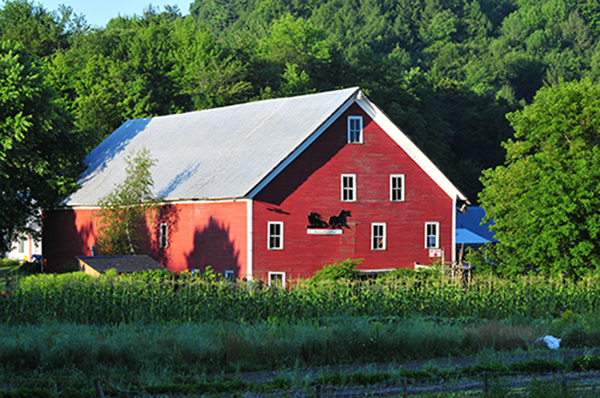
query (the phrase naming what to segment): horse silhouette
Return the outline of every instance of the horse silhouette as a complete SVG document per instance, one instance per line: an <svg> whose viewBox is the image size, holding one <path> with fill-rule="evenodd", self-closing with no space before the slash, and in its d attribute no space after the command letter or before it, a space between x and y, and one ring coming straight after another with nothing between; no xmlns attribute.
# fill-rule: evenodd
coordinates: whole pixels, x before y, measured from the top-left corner
<svg viewBox="0 0 600 398"><path fill-rule="evenodd" d="M350 229L350 228L347 223L347 217L352 217L351 212L348 210L341 210L340 214L336 216L335 215L330 217L329 220L329 225L330 225L332 229L340 229L344 227Z"/></svg>
<svg viewBox="0 0 600 398"><path fill-rule="evenodd" d="M314 212L310 212L308 216L307 216L309 223L308 228L328 228L329 224L325 221L319 213Z"/></svg>

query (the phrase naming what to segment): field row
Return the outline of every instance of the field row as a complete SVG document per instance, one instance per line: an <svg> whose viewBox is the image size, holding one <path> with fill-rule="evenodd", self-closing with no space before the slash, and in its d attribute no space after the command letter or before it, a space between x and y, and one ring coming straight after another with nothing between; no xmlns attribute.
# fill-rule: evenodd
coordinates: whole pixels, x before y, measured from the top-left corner
<svg viewBox="0 0 600 398"><path fill-rule="evenodd" d="M336 282L316 284L300 284L288 290L261 288L256 285L250 289L245 285L233 286L220 281L212 281L200 278L150 274L136 277L107 276L95 279L77 274L32 276L7 284L0 296L0 319L6 324L33 324L47 320L85 324L156 323L221 321L233 322L290 321L342 316L359 316L408 318L418 316L447 318L498 319L554 319L566 314L589 314L600 308L600 284L531 283L527 282L475 281L466 291L462 285L442 280L393 279L376 282Z"/></svg>

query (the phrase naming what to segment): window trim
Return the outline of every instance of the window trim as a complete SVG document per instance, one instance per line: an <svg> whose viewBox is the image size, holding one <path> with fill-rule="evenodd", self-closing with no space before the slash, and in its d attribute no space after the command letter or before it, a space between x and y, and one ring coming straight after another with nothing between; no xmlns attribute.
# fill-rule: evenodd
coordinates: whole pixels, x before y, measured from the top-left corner
<svg viewBox="0 0 600 398"><path fill-rule="evenodd" d="M284 250L284 223L281 221L269 221L267 229L267 250ZM271 226L276 226L274 225L278 225L280 229L279 235L271 234ZM279 244L275 245L271 245L272 239L279 239Z"/></svg>
<svg viewBox="0 0 600 398"><path fill-rule="evenodd" d="M383 222L372 222L371 225L371 251L383 251L387 250L387 223ZM382 227L381 236L376 235L376 228ZM381 239L382 246L376 245L376 239Z"/></svg>
<svg viewBox="0 0 600 398"><path fill-rule="evenodd" d="M390 177L390 201L393 202L404 202L405 200L405 175L403 174L391 174ZM398 178L401 182L401 188L399 189L394 187L394 180ZM394 193L398 191L400 191L400 198L398 199L394 199Z"/></svg>
<svg viewBox="0 0 600 398"><path fill-rule="evenodd" d="M364 144L363 123L363 116L348 116L347 123L347 142L350 144ZM354 121L358 121L358 130L354 129L352 125ZM358 140L355 140L355 134L358 134Z"/></svg>
<svg viewBox="0 0 600 398"><path fill-rule="evenodd" d="M272 283L272 276L277 275L281 275L282 279L282 284L281 288L284 289L286 288L286 272L280 271L269 271L268 274L268 284L270 288L273 288Z"/></svg>
<svg viewBox="0 0 600 398"><path fill-rule="evenodd" d="M440 248L440 223L438 222L426 222L425 225L425 248L428 249L436 249ZM435 245L433 246L429 245L429 238L430 234L428 234L429 225L430 226L434 226L435 228L435 234L433 235L435 238Z"/></svg>
<svg viewBox="0 0 600 398"><path fill-rule="evenodd" d="M341 184L341 202L357 202L357 178L356 174L342 174L340 182ZM346 188L345 183L345 178L350 178L352 182L352 188ZM345 193L350 191L352 195L352 199L345 199Z"/></svg>
<svg viewBox="0 0 600 398"><path fill-rule="evenodd" d="M162 249L166 249L168 246L168 227L167 223L160 223L159 226L159 248Z"/></svg>

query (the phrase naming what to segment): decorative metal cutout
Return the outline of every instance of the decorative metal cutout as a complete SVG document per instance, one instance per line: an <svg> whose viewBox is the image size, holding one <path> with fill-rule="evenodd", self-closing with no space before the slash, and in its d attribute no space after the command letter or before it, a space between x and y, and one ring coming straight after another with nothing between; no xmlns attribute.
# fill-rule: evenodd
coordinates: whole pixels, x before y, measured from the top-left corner
<svg viewBox="0 0 600 398"><path fill-rule="evenodd" d="M347 218L352 216L350 210L341 210L338 216L334 215L330 217L328 222L325 221L319 213L314 212L310 212L308 216L307 216L309 224L306 228L322 228L341 229L345 228L350 229L349 225L347 223Z"/></svg>

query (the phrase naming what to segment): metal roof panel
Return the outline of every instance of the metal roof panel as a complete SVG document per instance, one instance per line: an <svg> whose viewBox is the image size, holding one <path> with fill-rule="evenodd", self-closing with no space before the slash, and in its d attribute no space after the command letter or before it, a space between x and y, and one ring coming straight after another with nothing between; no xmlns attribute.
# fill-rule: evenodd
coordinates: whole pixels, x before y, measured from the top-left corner
<svg viewBox="0 0 600 398"><path fill-rule="evenodd" d="M157 162L152 171L155 193L167 200L242 198L334 114L336 110L354 97L359 90L355 87L330 92L254 102L226 107L151 118L131 120L122 125L88 155L85 161L89 168L83 173L79 182L81 188L62 202L65 206L95 205L125 179L125 158L129 153L145 148Z"/></svg>

